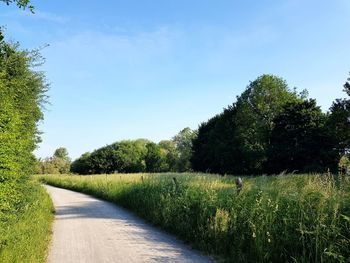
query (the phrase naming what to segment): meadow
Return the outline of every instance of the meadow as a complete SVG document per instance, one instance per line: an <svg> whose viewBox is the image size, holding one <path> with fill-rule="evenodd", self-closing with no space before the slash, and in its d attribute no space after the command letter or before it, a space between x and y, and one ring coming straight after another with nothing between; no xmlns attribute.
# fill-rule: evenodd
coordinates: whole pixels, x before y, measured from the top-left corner
<svg viewBox="0 0 350 263"><path fill-rule="evenodd" d="M350 262L350 178L345 176L321 175L290 175L243 177L243 188L239 194L235 186L235 177L231 176L183 173L164 173L162 174L124 174L80 176L76 175L50 175L40 176L40 180L48 184L86 193L115 203L132 211L153 224L177 236L197 249L215 257L218 261L231 262Z"/></svg>

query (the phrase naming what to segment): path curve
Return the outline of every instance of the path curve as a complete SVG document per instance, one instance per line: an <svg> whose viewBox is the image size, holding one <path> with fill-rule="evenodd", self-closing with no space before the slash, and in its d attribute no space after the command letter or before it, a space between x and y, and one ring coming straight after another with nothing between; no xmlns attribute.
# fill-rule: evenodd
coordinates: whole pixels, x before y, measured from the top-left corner
<svg viewBox="0 0 350 263"><path fill-rule="evenodd" d="M45 186L53 201L56 213L53 229L53 236L48 261L50 263L94 263L117 262L199 262L203 263L212 262L209 258L202 256L174 238L149 225L129 212L108 202L97 199L90 196L72 191L49 186Z"/></svg>

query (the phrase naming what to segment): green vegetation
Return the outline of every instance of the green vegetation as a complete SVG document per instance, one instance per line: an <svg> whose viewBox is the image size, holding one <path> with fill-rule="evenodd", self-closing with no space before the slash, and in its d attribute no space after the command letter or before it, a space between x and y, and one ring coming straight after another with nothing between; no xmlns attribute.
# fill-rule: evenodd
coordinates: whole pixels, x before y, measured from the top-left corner
<svg viewBox="0 0 350 263"><path fill-rule="evenodd" d="M95 174L119 172L124 173L149 172L165 172L169 171L178 172L191 171L191 166L190 162L192 142L197 133L186 127L170 140L164 140L156 144L146 139L130 140L126 140L114 143L100 148L90 153L85 153L79 158L74 161L71 166L71 172L81 174Z"/></svg>
<svg viewBox="0 0 350 263"><path fill-rule="evenodd" d="M79 174L86 174L152 172L184 172L193 171L223 174L243 174L247 175L276 174L283 172L296 173L321 173L329 170L334 173L347 171L340 162L345 158L349 159L350 147L350 98L335 100L328 113L324 113L314 99L309 99L306 89L300 93L289 88L285 80L276 76L265 74L252 81L234 103L226 108L219 114L200 125L197 132L186 127L170 140L164 140L157 144L145 139L140 139L132 141L120 141L95 150L91 153L85 153L73 162L70 171ZM347 81L344 86L345 94L350 95L350 85ZM44 168L40 173L47 173Z"/></svg>
<svg viewBox="0 0 350 263"><path fill-rule="evenodd" d="M36 174L65 174L69 173L71 161L68 155L68 152L66 148L61 147L61 148L56 149L52 157L50 157L43 159L39 159L36 164Z"/></svg>
<svg viewBox="0 0 350 263"><path fill-rule="evenodd" d="M314 100L308 99L306 90L299 94L291 90L283 79L272 75L262 75L248 85L245 91L238 97L236 102L217 115L206 122L201 124L198 130L198 136L193 140L192 155L191 159L192 167L195 171L210 172L224 174L232 174L236 173L243 174L277 174L284 171L302 173L332 171L337 172L339 162L342 156L348 156L350 147L350 99L339 99L334 102L328 113L323 113ZM344 87L346 94L350 95L350 85L347 81Z"/></svg>
<svg viewBox="0 0 350 263"><path fill-rule="evenodd" d="M53 219L53 209L51 200L44 188L36 183L31 182L29 183L13 185L10 193L5 193L1 190L1 194L7 194L5 197L15 199L16 207L11 206L11 213L2 214L0 224L0 262L37 263L46 261L48 245L50 241L51 223ZM2 206L5 203L1 202Z"/></svg>
<svg viewBox="0 0 350 263"><path fill-rule="evenodd" d="M345 176L319 175L289 175L250 177L243 178L243 190L238 194L235 188L234 177L223 177L214 175L194 174L128 174L80 176L49 175L41 177L44 182L52 185L88 193L126 207L154 224L163 228L203 251L229 261L238 262L350 262L350 178Z"/></svg>
<svg viewBox="0 0 350 263"><path fill-rule="evenodd" d="M48 87L43 72L33 70L44 61L37 50L29 51L20 49L18 43L9 43L4 40L3 33L0 29L0 262L45 262L49 236L49 232L52 216L51 211L52 205L45 191L38 185L31 182L30 177L34 169L35 157L32 153L40 139L37 124L43 117L42 108L46 100L46 92ZM27 0L1 0L7 4L16 3L19 7L32 9Z"/></svg>

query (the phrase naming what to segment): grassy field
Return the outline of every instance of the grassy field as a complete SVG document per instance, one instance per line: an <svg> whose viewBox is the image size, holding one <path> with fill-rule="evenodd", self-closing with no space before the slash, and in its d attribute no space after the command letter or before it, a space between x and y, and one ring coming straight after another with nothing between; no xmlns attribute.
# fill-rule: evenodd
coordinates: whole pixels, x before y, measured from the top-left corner
<svg viewBox="0 0 350 263"><path fill-rule="evenodd" d="M117 174L111 175L77 176L48 175L40 178L48 184L84 192L113 202L129 209L156 225L176 235L196 248L229 262L350 262L350 178L327 175L285 175L266 177L243 177L243 190L238 194L235 188L234 177L197 174Z"/></svg>
<svg viewBox="0 0 350 263"><path fill-rule="evenodd" d="M51 200L43 187L37 183L31 182L24 182L6 186L1 184L0 198L2 197L0 201L0 217L0 262L7 263L42 263L46 262L47 251L51 235L51 225L53 217L53 208Z"/></svg>

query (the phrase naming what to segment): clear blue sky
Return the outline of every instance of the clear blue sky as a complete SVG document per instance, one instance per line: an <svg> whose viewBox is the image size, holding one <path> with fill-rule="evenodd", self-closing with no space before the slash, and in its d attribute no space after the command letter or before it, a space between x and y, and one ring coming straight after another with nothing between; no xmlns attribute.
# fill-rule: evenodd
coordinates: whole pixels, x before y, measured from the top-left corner
<svg viewBox="0 0 350 263"><path fill-rule="evenodd" d="M214 0L111 0L99 1L85 0L55 1L31 0L36 10L36 15L0 4L0 25L5 25L7 37L20 42L23 48L35 48L49 44L42 52L47 61L43 68L51 85L49 94L51 104L45 114L45 120L40 125L43 141L35 154L40 157L50 156L57 147L67 147L71 157L75 158L86 152L121 139L147 138L156 141L171 138L184 127L197 128L199 124L218 113L238 96L251 80L264 73L275 74L286 79L291 88L308 89L311 97L316 99L325 112L335 98L343 97L342 88L350 70L350 0L282 0L244 0L238 1Z"/></svg>

